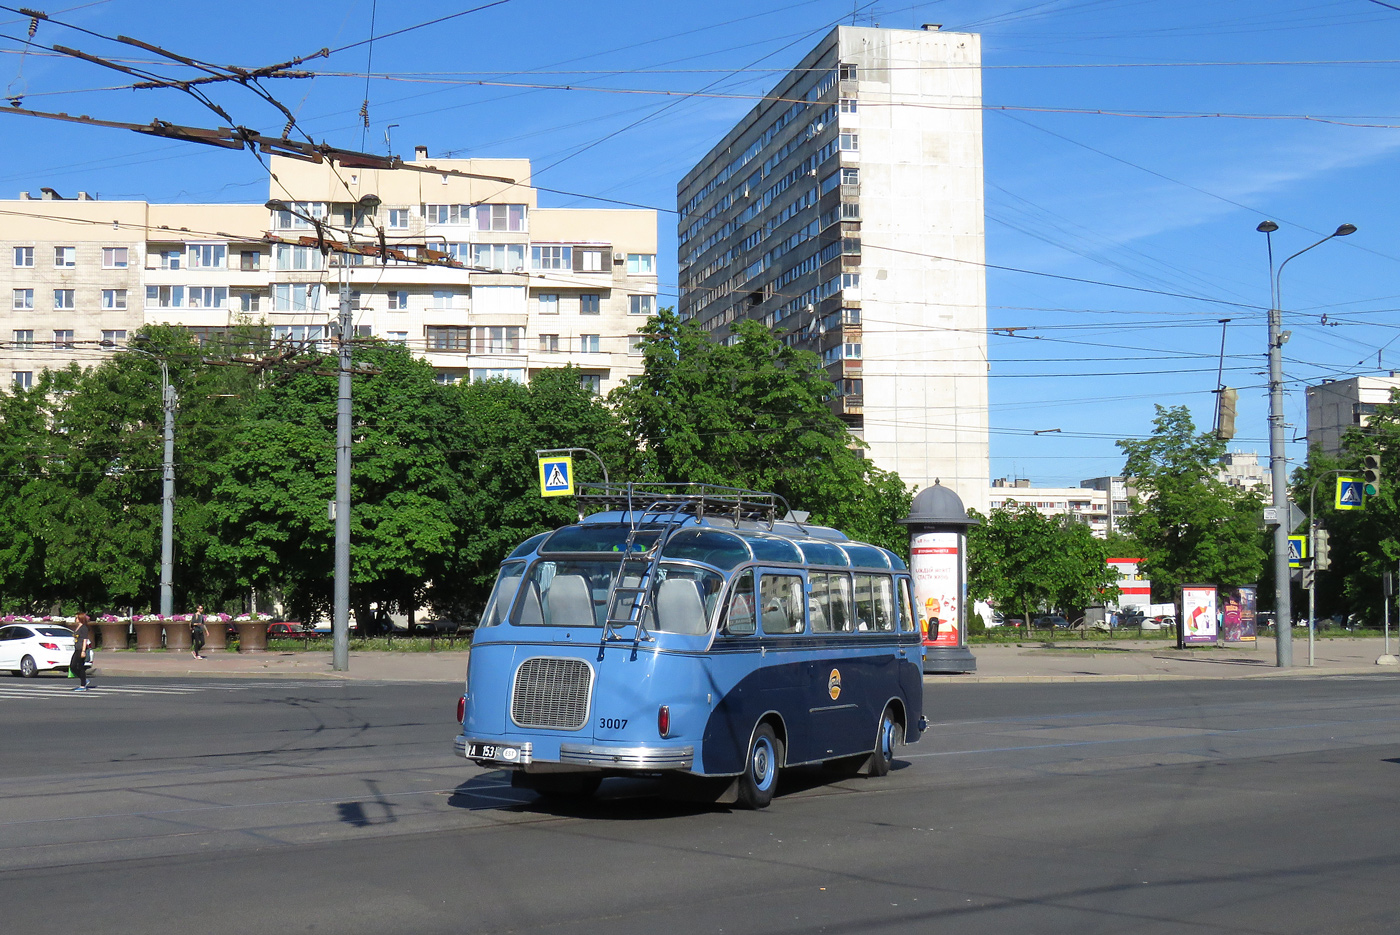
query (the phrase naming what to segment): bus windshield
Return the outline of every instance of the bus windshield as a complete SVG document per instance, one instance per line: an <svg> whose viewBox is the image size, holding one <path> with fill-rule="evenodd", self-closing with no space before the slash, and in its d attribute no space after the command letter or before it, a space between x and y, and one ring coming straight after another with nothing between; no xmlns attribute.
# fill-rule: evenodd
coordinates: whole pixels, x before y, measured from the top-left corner
<svg viewBox="0 0 1400 935"><path fill-rule="evenodd" d="M522 626L585 627L602 628L607 614L609 593L620 564L618 560L542 559L533 564L522 585L516 624ZM704 569L672 563L662 563L658 568L646 625L651 630L699 635L708 632L709 622L723 584L722 576ZM619 618L627 618L631 611L631 598L622 597L614 611ZM638 579L629 575L622 584L633 585Z"/></svg>

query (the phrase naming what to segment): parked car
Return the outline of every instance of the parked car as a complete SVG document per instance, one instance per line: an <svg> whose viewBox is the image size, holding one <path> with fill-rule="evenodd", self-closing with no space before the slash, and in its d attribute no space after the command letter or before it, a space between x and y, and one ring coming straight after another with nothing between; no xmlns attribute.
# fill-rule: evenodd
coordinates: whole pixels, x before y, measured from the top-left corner
<svg viewBox="0 0 1400 935"><path fill-rule="evenodd" d="M1048 629L1055 628L1070 628L1071 624L1064 616L1056 615L1045 615L1033 619L1033 626L1036 628Z"/></svg>
<svg viewBox="0 0 1400 935"><path fill-rule="evenodd" d="M267 632L268 639L320 639L320 633L299 623L273 623L268 625Z"/></svg>
<svg viewBox="0 0 1400 935"><path fill-rule="evenodd" d="M51 624L14 624L0 628L0 670L10 670L13 675L31 678L41 671L67 669L74 650L74 632L62 626Z"/></svg>

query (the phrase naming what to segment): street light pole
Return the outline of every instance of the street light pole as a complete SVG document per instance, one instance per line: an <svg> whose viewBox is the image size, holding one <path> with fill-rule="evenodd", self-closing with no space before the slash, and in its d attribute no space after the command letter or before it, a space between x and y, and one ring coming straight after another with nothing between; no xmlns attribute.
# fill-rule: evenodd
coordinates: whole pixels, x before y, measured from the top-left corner
<svg viewBox="0 0 1400 935"><path fill-rule="evenodd" d="M161 557L160 588L160 615L167 618L173 616L173 519L174 495L174 417L178 397L170 381L167 361L154 353L139 347L128 345L128 351L149 357L157 362L161 370L161 395L164 418L163 445Z"/></svg>
<svg viewBox="0 0 1400 935"><path fill-rule="evenodd" d="M1335 237L1348 235L1356 231L1355 225L1343 224L1332 234L1286 258L1275 271L1273 266L1271 234L1279 228L1276 222L1265 220L1255 228L1266 234L1271 276L1271 298L1268 322L1270 456L1274 506L1278 523L1274 530L1276 665L1281 668L1292 667L1291 614L1291 585L1288 557L1288 518L1287 469L1281 347L1286 340L1281 329L1281 273L1290 261Z"/></svg>

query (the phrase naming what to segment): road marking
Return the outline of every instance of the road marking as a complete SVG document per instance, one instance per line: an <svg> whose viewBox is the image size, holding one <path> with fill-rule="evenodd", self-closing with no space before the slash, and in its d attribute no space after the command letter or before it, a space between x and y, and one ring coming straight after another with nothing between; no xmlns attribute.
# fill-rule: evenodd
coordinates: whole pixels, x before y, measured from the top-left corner
<svg viewBox="0 0 1400 935"><path fill-rule="evenodd" d="M39 686L8 686L0 685L0 698L41 698L67 696L89 693L107 695L139 695L170 696L185 695L208 691L246 691L256 686L249 685L221 686L212 685L204 686L158 686L142 687L108 686L104 685L91 687L86 693L78 692L67 686L51 688Z"/></svg>

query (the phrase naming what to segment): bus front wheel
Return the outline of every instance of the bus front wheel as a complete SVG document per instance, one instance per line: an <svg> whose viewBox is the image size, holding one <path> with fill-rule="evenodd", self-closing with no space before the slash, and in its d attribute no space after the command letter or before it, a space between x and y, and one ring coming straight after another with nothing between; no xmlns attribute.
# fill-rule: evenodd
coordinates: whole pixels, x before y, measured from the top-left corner
<svg viewBox="0 0 1400 935"><path fill-rule="evenodd" d="M867 762L867 776L880 777L889 774L894 757L895 747L903 742L903 729L892 707L887 706L882 715L877 734L876 745Z"/></svg>
<svg viewBox="0 0 1400 935"><path fill-rule="evenodd" d="M740 776L738 784L738 801L744 808L761 809L769 805L776 790L782 746L770 724L763 723L755 730L746 761L744 773Z"/></svg>

